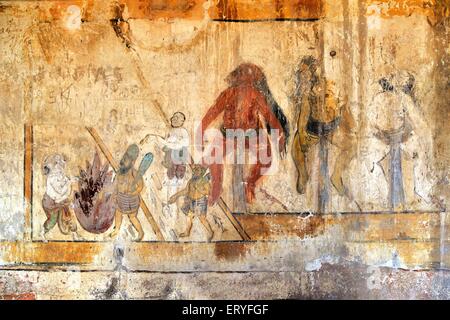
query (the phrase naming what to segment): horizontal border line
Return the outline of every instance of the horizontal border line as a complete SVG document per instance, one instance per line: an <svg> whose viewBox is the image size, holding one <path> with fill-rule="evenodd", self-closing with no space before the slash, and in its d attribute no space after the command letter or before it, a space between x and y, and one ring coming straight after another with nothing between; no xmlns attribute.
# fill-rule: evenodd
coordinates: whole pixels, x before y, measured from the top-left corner
<svg viewBox="0 0 450 320"><path fill-rule="evenodd" d="M212 19L213 22L227 22L244 23L265 22L290 22L294 21L303 22L314 22L318 21L323 18L276 18L256 19L221 19L215 18L217 19Z"/></svg>
<svg viewBox="0 0 450 320"><path fill-rule="evenodd" d="M164 240L166 241L154 240L150 240L138 241L132 240L127 243L140 244L175 244L179 245L198 244L206 244L210 245L221 244L252 244L259 243L296 242L303 241L307 238L303 238L293 237L294 238L286 237L288 238L276 239L266 239L244 240L224 240L210 241L212 242L197 240L199 241L192 240L184 241ZM15 243L27 245L37 244L44 245L56 243L84 244L88 243L91 244L111 244L114 248L114 241L108 240L50 240L46 241L40 240L34 240L29 242L23 241L16 241L0 240L0 244L9 243L7 244Z"/></svg>
<svg viewBox="0 0 450 320"><path fill-rule="evenodd" d="M302 212L251 212L246 213L244 212L233 212L234 215L242 216L263 215L283 215L290 216L288 215L306 216L304 217L313 216L318 216L341 215L358 215L362 216L366 215L385 214L392 214L393 216L397 214L425 214L429 213L434 214L443 213L447 213L447 211L437 210L412 210L396 211L392 211L386 210L388 211L350 211L336 212L322 213L306 211Z"/></svg>
<svg viewBox="0 0 450 320"><path fill-rule="evenodd" d="M53 268L45 269L46 266L42 264L40 269L39 265L28 268L22 265L17 268L11 267L13 266L0 267L0 271L13 272L29 272L31 271L52 273L57 272L71 272L90 273L94 272L99 273L133 273L137 274L141 273L150 274L200 274L204 273L209 274L213 273L220 274L237 274L260 273L272 273L276 274L287 273L302 273L315 272L313 271L307 271L303 268L295 270L266 270L262 269L256 270L188 270L184 271L178 270L169 271L161 270L128 269L123 269L119 270L115 269L84 269L76 270L67 265L65 270L64 267L60 268ZM411 268L397 267L397 268L385 266L378 266L381 268L386 268L411 272L422 272L435 271L450 272L450 268L444 267L439 267L435 268L431 267L417 268ZM76 265L70 265L73 267Z"/></svg>

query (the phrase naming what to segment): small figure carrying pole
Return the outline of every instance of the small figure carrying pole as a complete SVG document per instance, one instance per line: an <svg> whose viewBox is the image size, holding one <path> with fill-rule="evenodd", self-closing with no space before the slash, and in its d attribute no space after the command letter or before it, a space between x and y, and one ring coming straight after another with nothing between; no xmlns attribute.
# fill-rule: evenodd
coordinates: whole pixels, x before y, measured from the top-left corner
<svg viewBox="0 0 450 320"><path fill-rule="evenodd" d="M188 237L191 232L194 217L198 217L205 228L207 232L208 243L212 240L214 233L207 219L208 198L210 191L210 176L206 173L208 169L200 165L192 165L192 177L185 188L170 197L169 203L173 203L180 197L184 197L184 205L181 210L188 216L188 222L186 230L178 235L181 237Z"/></svg>

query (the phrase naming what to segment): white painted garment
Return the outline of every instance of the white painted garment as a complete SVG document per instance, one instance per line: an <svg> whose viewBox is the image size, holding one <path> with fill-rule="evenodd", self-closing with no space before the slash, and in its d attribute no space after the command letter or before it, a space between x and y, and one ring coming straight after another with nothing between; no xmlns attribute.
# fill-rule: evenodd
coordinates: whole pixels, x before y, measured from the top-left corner
<svg viewBox="0 0 450 320"><path fill-rule="evenodd" d="M71 193L71 180L62 172L54 172L56 173L51 173L47 176L46 191L47 195L57 203L61 203L65 201L69 197Z"/></svg>
<svg viewBox="0 0 450 320"><path fill-rule="evenodd" d="M190 141L189 135L188 131L184 128L183 127L179 127L177 128L171 128L166 139L164 139L160 137L158 137L158 142L162 145L170 149L175 150L179 150L185 147L185 148L189 147Z"/></svg>

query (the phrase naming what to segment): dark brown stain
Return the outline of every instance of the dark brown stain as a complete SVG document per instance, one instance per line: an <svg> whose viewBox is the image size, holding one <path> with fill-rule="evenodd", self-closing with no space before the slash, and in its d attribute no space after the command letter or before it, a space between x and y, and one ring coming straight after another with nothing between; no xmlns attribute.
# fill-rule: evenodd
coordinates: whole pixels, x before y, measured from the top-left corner
<svg viewBox="0 0 450 320"><path fill-rule="evenodd" d="M227 16L223 14L225 13L224 12L227 7L227 0L219 0L216 6L217 10L218 16L224 18Z"/></svg>
<svg viewBox="0 0 450 320"><path fill-rule="evenodd" d="M162 10L177 10L185 12L191 10L195 5L198 1L192 0L179 0L175 1L159 0L151 0L147 7L149 11L153 10L157 11Z"/></svg>
<svg viewBox="0 0 450 320"><path fill-rule="evenodd" d="M88 21L91 20L92 16L92 12L94 5L94 0L88 0L83 3L83 6L81 10L81 20L83 23Z"/></svg>
<svg viewBox="0 0 450 320"><path fill-rule="evenodd" d="M0 13L2 13L7 9L11 7L12 6L8 6L6 5L0 4Z"/></svg>
<svg viewBox="0 0 450 320"><path fill-rule="evenodd" d="M419 14L427 16L428 21L432 26L443 21L444 17L449 17L450 13L450 6L447 0L436 0L432 1L422 0L417 0L413 1L409 0L384 0L381 4L379 0L368 0L367 3L368 6L373 4L377 6L381 9L378 13L376 10L371 10L367 13L370 15L377 14L384 18L390 18L398 16L404 16L408 17L414 14Z"/></svg>
<svg viewBox="0 0 450 320"><path fill-rule="evenodd" d="M216 244L215 242L214 253L215 255L219 260L223 260L232 261L240 259L245 258L246 255L248 250L247 245L244 243L223 243L217 242Z"/></svg>
<svg viewBox="0 0 450 320"><path fill-rule="evenodd" d="M104 298L107 299L112 299L119 290L119 280L117 277L113 277L107 289L104 293Z"/></svg>
<svg viewBox="0 0 450 320"><path fill-rule="evenodd" d="M317 19L322 17L323 13L322 4L322 0L302 0L298 1L272 0L271 2L250 4L248 2L240 0L218 0L215 5L210 10L210 15L213 19L226 20L242 20L247 21L251 20L280 19Z"/></svg>
<svg viewBox="0 0 450 320"><path fill-rule="evenodd" d="M233 0L219 0L216 6L218 14L218 18L221 19L230 19L228 20L236 19L238 18L238 14L236 6Z"/></svg>
<svg viewBox="0 0 450 320"><path fill-rule="evenodd" d="M324 15L324 5L322 0L298 0L300 1L296 1L293 5L299 15L310 16L310 18L322 18ZM301 13L304 12L303 14Z"/></svg>
<svg viewBox="0 0 450 320"><path fill-rule="evenodd" d="M36 300L36 294L33 292L30 292L26 293L18 293L12 294L0 295L0 300Z"/></svg>
<svg viewBox="0 0 450 320"><path fill-rule="evenodd" d="M132 43L129 36L129 25L128 21L125 21L123 17L123 13L125 9L125 5L117 3L112 6L113 16L112 20L110 18L110 23L117 37L122 40L123 44L124 43L127 48L131 48Z"/></svg>
<svg viewBox="0 0 450 320"><path fill-rule="evenodd" d="M124 0L123 3L127 6L130 18L137 19L157 19L161 18L166 19L180 18L187 19L196 19L201 20L203 17L203 8L204 0Z"/></svg>
<svg viewBox="0 0 450 320"><path fill-rule="evenodd" d="M284 0L275 0L275 8L277 16L277 18L284 18Z"/></svg>
<svg viewBox="0 0 450 320"><path fill-rule="evenodd" d="M2 246L7 255L3 256L4 261L12 263L20 262L25 263L60 263L58 264L73 263L88 264L93 262L95 256L105 249L104 245L101 243L86 243L64 242L35 243L13 242Z"/></svg>
<svg viewBox="0 0 450 320"><path fill-rule="evenodd" d="M283 239L290 236L298 237L300 239L308 237L313 237L322 234L325 230L325 219L319 215L312 216L307 218L303 218L299 216L288 214L281 214L253 215L240 215L236 217L253 240L270 240Z"/></svg>

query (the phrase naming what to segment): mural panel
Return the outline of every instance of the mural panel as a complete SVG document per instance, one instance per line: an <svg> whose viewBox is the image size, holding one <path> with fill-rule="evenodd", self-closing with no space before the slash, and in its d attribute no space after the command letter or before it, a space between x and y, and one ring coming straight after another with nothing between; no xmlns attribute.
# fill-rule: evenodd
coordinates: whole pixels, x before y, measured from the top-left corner
<svg viewBox="0 0 450 320"><path fill-rule="evenodd" d="M89 272L193 272L318 272L323 265L339 266L347 261L369 267L416 269L445 268L450 265L447 205L448 194L448 114L445 80L448 75L445 22L449 17L441 2L420 5L397 1L262 1L256 6L254 1L143 1L0 1L0 36L3 42L0 59L1 146L0 221L0 269L47 270L52 266L66 270L68 266ZM123 291L135 292L129 285Z"/></svg>

